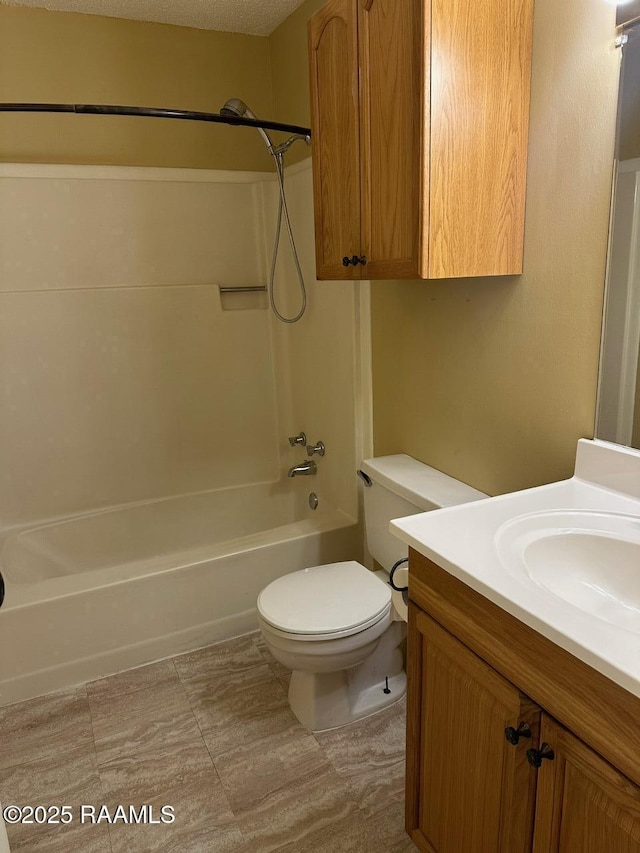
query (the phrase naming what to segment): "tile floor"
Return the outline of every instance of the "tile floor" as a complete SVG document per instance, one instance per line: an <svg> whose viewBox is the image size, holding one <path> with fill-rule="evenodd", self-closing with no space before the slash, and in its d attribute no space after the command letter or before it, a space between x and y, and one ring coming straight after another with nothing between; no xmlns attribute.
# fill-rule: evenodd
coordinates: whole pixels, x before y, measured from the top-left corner
<svg viewBox="0 0 640 853"><path fill-rule="evenodd" d="M335 731L312 736L294 717L287 704L288 672L272 658L257 633L86 684L71 690L0 709L0 799L4 805L72 805L76 818L67 826L8 826L12 853L145 853L151 851L190 853L401 853L417 850L403 831L404 737L405 701L376 715ZM176 819L172 825L81 824L77 818L80 805L153 805L157 816L162 805L174 806Z"/></svg>

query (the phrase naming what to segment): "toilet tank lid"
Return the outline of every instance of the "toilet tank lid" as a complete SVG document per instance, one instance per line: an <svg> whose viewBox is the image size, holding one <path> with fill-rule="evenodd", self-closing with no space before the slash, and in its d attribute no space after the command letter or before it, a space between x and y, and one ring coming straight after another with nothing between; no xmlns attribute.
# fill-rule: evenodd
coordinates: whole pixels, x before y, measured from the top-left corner
<svg viewBox="0 0 640 853"><path fill-rule="evenodd" d="M484 499L487 495L405 454L397 454L366 459L361 463L361 470L374 481L426 511Z"/></svg>

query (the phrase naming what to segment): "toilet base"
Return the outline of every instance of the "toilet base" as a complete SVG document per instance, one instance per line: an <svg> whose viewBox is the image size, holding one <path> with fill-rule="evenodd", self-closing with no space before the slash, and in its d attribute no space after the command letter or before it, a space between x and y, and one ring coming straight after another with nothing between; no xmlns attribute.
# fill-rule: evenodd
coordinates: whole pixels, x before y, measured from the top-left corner
<svg viewBox="0 0 640 853"><path fill-rule="evenodd" d="M302 725L315 733L339 727L371 715L393 704L405 695L407 682L400 645L406 635L406 624L395 621L383 634L374 652L362 663L349 669L332 672L312 672L293 670L291 678L289 692L290 707Z"/></svg>

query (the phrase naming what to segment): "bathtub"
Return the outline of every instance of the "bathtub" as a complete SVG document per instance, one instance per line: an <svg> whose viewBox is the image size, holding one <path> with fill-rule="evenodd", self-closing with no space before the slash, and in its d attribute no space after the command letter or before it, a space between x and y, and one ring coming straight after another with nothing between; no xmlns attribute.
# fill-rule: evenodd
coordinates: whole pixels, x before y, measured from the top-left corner
<svg viewBox="0 0 640 853"><path fill-rule="evenodd" d="M256 597L265 585L288 572L323 562L361 558L361 539L356 521L341 511L322 505L314 512L278 482L237 487L117 507L15 531L6 536L0 559L7 594L0 612L0 705L13 703L242 634L257 628Z"/></svg>

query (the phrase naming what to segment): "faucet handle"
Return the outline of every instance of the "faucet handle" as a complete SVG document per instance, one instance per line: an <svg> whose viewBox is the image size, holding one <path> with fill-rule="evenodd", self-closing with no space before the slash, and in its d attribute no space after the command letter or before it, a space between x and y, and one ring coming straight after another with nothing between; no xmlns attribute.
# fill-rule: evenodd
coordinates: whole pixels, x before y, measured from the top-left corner
<svg viewBox="0 0 640 853"><path fill-rule="evenodd" d="M308 456L310 457L317 453L319 456L324 457L326 448L322 441L318 441L316 445L307 445L306 450Z"/></svg>
<svg viewBox="0 0 640 853"><path fill-rule="evenodd" d="M291 447L295 447L297 445L305 446L307 441L306 435L304 431L301 431L298 436L293 436L288 438Z"/></svg>

